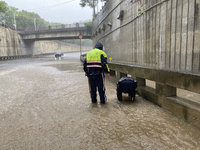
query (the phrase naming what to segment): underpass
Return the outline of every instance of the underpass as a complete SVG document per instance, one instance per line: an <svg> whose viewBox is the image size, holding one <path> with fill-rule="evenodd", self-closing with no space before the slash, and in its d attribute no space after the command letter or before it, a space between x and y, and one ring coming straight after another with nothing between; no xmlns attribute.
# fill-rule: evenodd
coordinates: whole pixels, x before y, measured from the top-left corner
<svg viewBox="0 0 200 150"><path fill-rule="evenodd" d="M92 105L90 99L87 80L82 69L82 65L79 59L79 53L65 53L64 58L60 61L55 61L53 55L44 56L37 58L30 58L8 61L0 63L0 93L1 97L0 102L0 116L1 120L0 125L0 149L18 149L22 150L31 149L51 149L55 150L60 149L64 150L69 149L81 149L102 150L107 149L112 150L121 149L125 150L140 149L199 149L200 141L200 133L199 129L179 119L172 114L156 105L149 102L137 95L135 102L131 102L125 97L126 100L120 103L116 97L116 85L106 79L106 85L108 102L105 106L100 104Z"/></svg>

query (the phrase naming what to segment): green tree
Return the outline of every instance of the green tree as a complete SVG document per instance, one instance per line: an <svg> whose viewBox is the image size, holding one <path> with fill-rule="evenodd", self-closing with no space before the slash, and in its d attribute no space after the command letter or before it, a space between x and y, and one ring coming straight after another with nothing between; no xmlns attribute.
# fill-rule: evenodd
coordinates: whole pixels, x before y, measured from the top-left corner
<svg viewBox="0 0 200 150"><path fill-rule="evenodd" d="M98 0L80 0L80 5L83 7L89 6L89 7L93 8L93 20L95 18L96 14L95 8L98 2Z"/></svg>
<svg viewBox="0 0 200 150"><path fill-rule="evenodd" d="M37 31L38 29L47 27L49 23L43 19L37 14L33 12L29 12L24 10L20 11L17 14L16 19L17 25L19 29L28 30L35 30L35 27Z"/></svg>
<svg viewBox="0 0 200 150"><path fill-rule="evenodd" d="M42 28L46 27L47 28L49 23L43 19L37 14L33 12L29 12L24 10L20 11L18 11L18 9L14 7L8 7L6 11L2 12L0 15L0 21L5 24L11 27L17 27L18 30L34 30L36 26L36 29Z"/></svg>
<svg viewBox="0 0 200 150"><path fill-rule="evenodd" d="M0 0L0 24L2 23L10 27L14 27L18 29L19 30L33 30L48 29L48 26L56 26L60 27L65 26L60 23L51 23L47 21L46 21L40 17L37 13L25 11L26 10L19 11L18 8L13 7L9 7L5 2Z"/></svg>
<svg viewBox="0 0 200 150"><path fill-rule="evenodd" d="M8 6L6 2L2 1L0 1L0 13L5 12L8 10Z"/></svg>
<svg viewBox="0 0 200 150"><path fill-rule="evenodd" d="M84 25L87 27L92 27L92 21L87 21L89 22L84 22Z"/></svg>
<svg viewBox="0 0 200 150"><path fill-rule="evenodd" d="M87 28L87 29L91 31L92 27L92 21L87 21L89 22L85 22L84 24Z"/></svg>
<svg viewBox="0 0 200 150"><path fill-rule="evenodd" d="M4 15L5 17L4 13L8 10L8 6L6 2L2 1L0 1L0 23L4 23L5 25Z"/></svg>
<svg viewBox="0 0 200 150"><path fill-rule="evenodd" d="M4 19L5 24L12 27L15 23L15 16L17 13L18 9L14 7L8 7L7 11L3 13L2 18L3 21Z"/></svg>

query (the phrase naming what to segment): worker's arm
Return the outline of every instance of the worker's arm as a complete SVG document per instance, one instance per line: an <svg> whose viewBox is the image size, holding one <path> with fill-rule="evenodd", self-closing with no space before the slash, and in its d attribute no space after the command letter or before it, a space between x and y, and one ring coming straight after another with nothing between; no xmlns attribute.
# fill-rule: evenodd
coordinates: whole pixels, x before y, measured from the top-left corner
<svg viewBox="0 0 200 150"><path fill-rule="evenodd" d="M107 61L107 57L104 57L102 54L101 56L101 61L103 69L105 73L110 73L110 71Z"/></svg>
<svg viewBox="0 0 200 150"><path fill-rule="evenodd" d="M86 76L88 76L87 69L87 60L85 58L83 65L83 69L84 71Z"/></svg>
<svg viewBox="0 0 200 150"><path fill-rule="evenodd" d="M107 72L107 78L110 79L110 70L108 65L107 60L107 55L102 55L101 54L101 59L103 70L106 74ZM106 56L105 58L104 56L105 56Z"/></svg>

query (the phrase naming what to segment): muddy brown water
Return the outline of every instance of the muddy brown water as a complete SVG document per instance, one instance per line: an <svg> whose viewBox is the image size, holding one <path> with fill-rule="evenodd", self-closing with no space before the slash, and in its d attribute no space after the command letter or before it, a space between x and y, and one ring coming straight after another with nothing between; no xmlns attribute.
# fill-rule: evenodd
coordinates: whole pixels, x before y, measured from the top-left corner
<svg viewBox="0 0 200 150"><path fill-rule="evenodd" d="M154 149L171 149L200 150L200 130L185 122L173 116L173 115L157 106L137 96L134 103L127 100L121 103L116 100L116 86L110 82L106 80L108 103L105 105L98 104L94 105L91 104L88 90L87 79L84 75L81 64L78 57L74 57L74 54L66 54L66 57L60 61L56 61L51 57L20 60L15 60L8 63L0 64L0 120L0 150L124 150L145 149L149 150Z"/></svg>

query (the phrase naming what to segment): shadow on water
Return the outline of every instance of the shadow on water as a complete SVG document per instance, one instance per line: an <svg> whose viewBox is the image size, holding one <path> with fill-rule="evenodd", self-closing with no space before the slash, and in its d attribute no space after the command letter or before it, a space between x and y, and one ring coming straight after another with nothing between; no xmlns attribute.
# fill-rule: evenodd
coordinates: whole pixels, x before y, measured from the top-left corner
<svg viewBox="0 0 200 150"><path fill-rule="evenodd" d="M136 96L136 99L133 101L131 100L129 96L123 96L123 101L118 101L118 99L116 98L112 99L108 99L110 100L105 104L100 104L99 100L98 102L94 104L95 103L90 103L88 107L89 112L94 113L94 114L98 112L110 112L110 111L114 109L112 108L117 108L125 106L128 106L129 107L138 105L140 102L137 97L139 96Z"/></svg>
<svg viewBox="0 0 200 150"><path fill-rule="evenodd" d="M135 103L137 103L137 98L135 98L135 100L133 101L131 100L131 97L128 96L128 95L122 95L122 98L123 100L121 102L120 101L118 101L118 99L115 100L118 101L120 104L123 104L123 105L134 105ZM136 97L137 97L137 96Z"/></svg>
<svg viewBox="0 0 200 150"><path fill-rule="evenodd" d="M58 64L46 65L44 66L53 67L60 71L72 71L75 72L73 71L78 72L82 72L82 66L79 64L75 64L71 63L73 64Z"/></svg>

